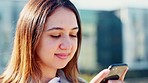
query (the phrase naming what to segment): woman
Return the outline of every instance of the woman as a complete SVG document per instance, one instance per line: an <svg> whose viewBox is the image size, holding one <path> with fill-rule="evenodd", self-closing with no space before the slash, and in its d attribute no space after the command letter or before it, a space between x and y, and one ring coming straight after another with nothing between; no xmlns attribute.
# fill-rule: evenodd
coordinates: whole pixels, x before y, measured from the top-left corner
<svg viewBox="0 0 148 83"><path fill-rule="evenodd" d="M8 66L0 78L2 83L49 83L47 82L54 83L84 83L84 81L79 78L78 77L78 71L77 62L81 44L81 27L80 18L77 10L73 4L68 0L29 0L27 4L25 6L20 14L20 16L17 25L13 49L10 62L9 62ZM91 80L91 83L100 83L100 82L104 77L108 75L109 71L109 70L105 69L95 77ZM117 80L116 82L119 83L124 81Z"/></svg>

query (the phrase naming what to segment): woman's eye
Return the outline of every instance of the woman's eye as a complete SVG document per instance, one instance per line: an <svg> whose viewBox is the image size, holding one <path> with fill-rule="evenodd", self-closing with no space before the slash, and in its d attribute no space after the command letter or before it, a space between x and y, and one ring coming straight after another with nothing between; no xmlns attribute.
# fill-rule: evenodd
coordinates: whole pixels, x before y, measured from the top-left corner
<svg viewBox="0 0 148 83"><path fill-rule="evenodd" d="M54 38L58 38L62 36L60 35L49 35Z"/></svg>
<svg viewBox="0 0 148 83"><path fill-rule="evenodd" d="M77 35L71 35L69 36L77 38Z"/></svg>

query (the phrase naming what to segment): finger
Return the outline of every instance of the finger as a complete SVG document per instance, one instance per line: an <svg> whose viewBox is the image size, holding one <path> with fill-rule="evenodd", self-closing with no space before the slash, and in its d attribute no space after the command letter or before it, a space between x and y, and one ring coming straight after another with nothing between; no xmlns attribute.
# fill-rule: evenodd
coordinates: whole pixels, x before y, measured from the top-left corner
<svg viewBox="0 0 148 83"><path fill-rule="evenodd" d="M121 74L121 78L118 79L120 80L124 80L126 74L128 70L128 68L126 68L126 69L122 75Z"/></svg>
<svg viewBox="0 0 148 83"><path fill-rule="evenodd" d="M109 69L105 69L103 70L93 78L90 82L91 83L99 83L109 74L110 70Z"/></svg>
<svg viewBox="0 0 148 83"><path fill-rule="evenodd" d="M120 80L110 80L106 83L124 83L124 81Z"/></svg>

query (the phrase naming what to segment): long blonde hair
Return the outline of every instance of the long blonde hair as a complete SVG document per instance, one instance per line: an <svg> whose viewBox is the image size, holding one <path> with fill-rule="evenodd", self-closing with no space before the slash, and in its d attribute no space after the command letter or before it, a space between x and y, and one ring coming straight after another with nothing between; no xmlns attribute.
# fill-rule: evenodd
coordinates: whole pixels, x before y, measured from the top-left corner
<svg viewBox="0 0 148 83"><path fill-rule="evenodd" d="M36 61L35 50L41 35L42 34L44 25L46 21L47 17L49 17L56 8L61 6L69 9L74 12L76 16L79 29L78 36L78 47L76 52L74 56L71 61L67 64L68 65L61 70L63 70L65 74L67 79L71 82L76 83L78 82L78 73L77 62L81 44L81 27L80 18L77 10L73 4L68 0L29 0L27 4L25 6L20 14L17 25L16 30L14 41L13 51L12 52L11 59L6 69L0 78L2 81L2 83L11 83L9 82L16 83L37 82L39 81L42 75L40 68Z"/></svg>

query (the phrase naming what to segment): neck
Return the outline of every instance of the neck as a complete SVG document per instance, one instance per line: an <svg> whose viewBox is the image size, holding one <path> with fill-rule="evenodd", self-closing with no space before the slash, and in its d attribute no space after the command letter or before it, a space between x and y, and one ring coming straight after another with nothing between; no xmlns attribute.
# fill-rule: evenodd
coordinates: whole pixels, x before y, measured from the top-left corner
<svg viewBox="0 0 148 83"><path fill-rule="evenodd" d="M45 67L41 69L42 72L41 83L48 83L49 81L55 77L56 77L57 69L54 69L46 68Z"/></svg>

